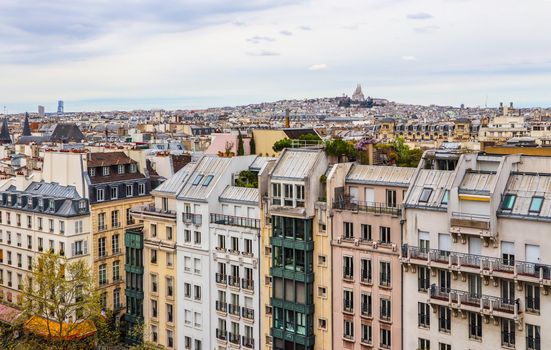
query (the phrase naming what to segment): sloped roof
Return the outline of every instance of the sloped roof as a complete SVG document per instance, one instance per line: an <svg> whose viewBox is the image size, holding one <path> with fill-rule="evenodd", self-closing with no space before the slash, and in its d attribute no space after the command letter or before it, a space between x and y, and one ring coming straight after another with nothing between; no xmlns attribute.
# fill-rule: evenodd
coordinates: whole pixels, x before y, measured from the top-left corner
<svg viewBox="0 0 551 350"><path fill-rule="evenodd" d="M194 163L188 163L171 177L156 188L152 193L156 193L157 192L167 194L171 194L176 195L181 189L189 178L190 173L193 169Z"/></svg>
<svg viewBox="0 0 551 350"><path fill-rule="evenodd" d="M12 143L12 141L9 132L9 128L7 118L4 118L2 124L2 126L0 132L0 144L11 143Z"/></svg>
<svg viewBox="0 0 551 350"><path fill-rule="evenodd" d="M23 126L22 136L31 136L31 131L29 123L29 117L28 113L25 113L25 117L24 121Z"/></svg>
<svg viewBox="0 0 551 350"><path fill-rule="evenodd" d="M280 157L275 166L272 173L272 179L293 179L302 180L307 177L311 170L315 165L318 160L318 158L323 151L318 149L285 149L283 153Z"/></svg>
<svg viewBox="0 0 551 350"><path fill-rule="evenodd" d="M98 152L94 153L89 153L87 163L88 167L98 167L118 165L122 165L136 163L136 162L129 157L123 152Z"/></svg>
<svg viewBox="0 0 551 350"><path fill-rule="evenodd" d="M219 198L220 202L245 203L254 205L258 205L259 197L259 190L256 188L249 188L234 186L227 186L222 193Z"/></svg>
<svg viewBox="0 0 551 350"><path fill-rule="evenodd" d="M50 142L79 142L84 140L84 136L76 124L57 124L54 129L49 139Z"/></svg>
<svg viewBox="0 0 551 350"><path fill-rule="evenodd" d="M346 177L346 183L372 184L373 185L382 184L395 186L408 187L416 169L414 168L400 167L380 166L364 165L354 164L349 171Z"/></svg>
<svg viewBox="0 0 551 350"><path fill-rule="evenodd" d="M299 139L300 136L309 134L313 134L319 136L315 129L311 128L285 128L287 129L283 129L283 131L287 136L290 139Z"/></svg>
<svg viewBox="0 0 551 350"><path fill-rule="evenodd" d="M445 191L451 189L454 178L455 172L450 170L441 170L421 169L415 181L411 185L409 189L409 194L406 200L406 206L419 206L423 207L446 208L447 206L441 202ZM418 201L424 188L430 188L432 191L426 203Z"/></svg>
<svg viewBox="0 0 551 350"><path fill-rule="evenodd" d="M219 180L222 174L224 174L227 168L231 162L231 158L226 158L214 156L203 156L198 162L185 185L178 196L178 198L192 199L205 200L212 189ZM212 176L212 180L205 186L205 181L208 176ZM194 181L200 177L201 176L199 183L194 185Z"/></svg>
<svg viewBox="0 0 551 350"><path fill-rule="evenodd" d="M504 191L504 194L512 194L516 195L512 210L508 211L501 210L500 214L504 215L523 216L530 216L547 218L551 218L551 174L519 173L512 173L509 177L507 185ZM535 196L543 197L540 213L531 212L529 211L532 199Z"/></svg>

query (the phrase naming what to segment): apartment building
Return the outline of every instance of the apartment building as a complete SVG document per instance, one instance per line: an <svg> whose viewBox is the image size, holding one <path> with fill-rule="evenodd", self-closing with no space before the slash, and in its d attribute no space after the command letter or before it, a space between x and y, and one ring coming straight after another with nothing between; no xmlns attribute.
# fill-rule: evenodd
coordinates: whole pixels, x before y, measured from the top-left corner
<svg viewBox="0 0 551 350"><path fill-rule="evenodd" d="M90 233L89 204L87 199L81 197L73 186L62 186L56 183L50 183L33 181L20 174L15 177L3 181L0 187L0 299L16 304L22 304L21 292L25 276L29 273L37 256L49 250L66 257L70 261L74 259L84 259L91 264L90 245Z"/></svg>
<svg viewBox="0 0 551 350"><path fill-rule="evenodd" d="M176 197L189 177L193 164L188 164L151 192L153 203L134 207L131 210L131 217L142 225L143 245L143 296L140 302L145 305L142 309L145 333L144 338L148 341L169 348L175 348L179 338L176 326L178 319L177 306L178 298L183 296L183 290L176 289L177 266L176 234L177 230ZM128 274L127 276L127 289L128 287Z"/></svg>
<svg viewBox="0 0 551 350"><path fill-rule="evenodd" d="M262 299L262 348L271 349L332 349L331 300L331 249L326 220L327 216L325 203L318 200L324 195L325 185L322 180L328 168L328 161L323 149L285 149L275 163L268 163L260 173L259 187L263 196L261 211L262 223L262 265L263 280L261 293Z"/></svg>
<svg viewBox="0 0 551 350"><path fill-rule="evenodd" d="M214 288L211 293L211 304L217 312L210 318L211 328L216 330L216 337L217 349L235 348L254 349L260 349L262 345L259 341L260 331L260 289L259 256L260 227L259 212L259 192L257 188L240 187L228 185L219 196L220 212L216 213L210 213L210 235L215 241L215 248L211 255L211 275L215 280L210 282Z"/></svg>
<svg viewBox="0 0 551 350"><path fill-rule="evenodd" d="M415 169L409 168L361 165L348 163L334 165L327 179L327 191L333 199L330 212L332 265L333 349L364 349L368 347L387 349L401 349L401 312L402 308L401 267L399 258L402 229L402 202Z"/></svg>
<svg viewBox="0 0 551 350"><path fill-rule="evenodd" d="M85 160L86 170L84 178L89 196L93 246L93 268L100 292L100 300L102 307L113 310L117 312L124 308L125 278L125 252L124 231L135 224L130 214L130 209L135 206L146 204L151 202L149 177L139 171L137 163L122 152L107 152L105 153L88 153Z"/></svg>
<svg viewBox="0 0 551 350"><path fill-rule="evenodd" d="M550 159L546 157L532 157L516 155L496 156L467 154L460 157L454 170L439 169L439 163L423 159L417 170L405 200L405 216L407 224L402 251L404 302L403 336L405 349L437 349L441 350L462 349L548 349L551 343L545 335L551 326L545 321L551 305L547 300L551 283L551 259L542 253L551 249L548 237L551 216L550 185L551 176Z"/></svg>
<svg viewBox="0 0 551 350"><path fill-rule="evenodd" d="M217 290L215 280L214 269L211 265L211 252L215 251L217 239L210 231L210 214L221 213L220 195L227 186L232 184L233 177L240 171L248 169L257 156L250 156L227 158L211 156L204 156L193 165L188 179L177 196L177 219L176 262L178 266L176 288L179 292L179 301L176 306L179 319L176 328L178 336L178 348L195 350L208 349L215 347L218 341L216 337L216 328L211 327L210 321L215 313L215 298L212 294Z"/></svg>

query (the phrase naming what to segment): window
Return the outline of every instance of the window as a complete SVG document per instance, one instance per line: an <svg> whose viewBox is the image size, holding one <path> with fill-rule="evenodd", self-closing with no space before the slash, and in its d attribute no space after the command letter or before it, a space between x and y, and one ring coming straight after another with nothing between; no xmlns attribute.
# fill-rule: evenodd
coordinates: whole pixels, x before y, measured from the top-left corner
<svg viewBox="0 0 551 350"><path fill-rule="evenodd" d="M296 196L297 206L300 207L304 207L304 197L305 199L304 192L304 186L302 185L297 185L295 186L296 190Z"/></svg>
<svg viewBox="0 0 551 350"><path fill-rule="evenodd" d="M155 300L151 300L151 315L153 318L157 318L158 314L157 301Z"/></svg>
<svg viewBox="0 0 551 350"><path fill-rule="evenodd" d="M253 244L251 239L244 239L244 244L245 248L244 249L244 253L248 255L252 255L253 253Z"/></svg>
<svg viewBox="0 0 551 350"><path fill-rule="evenodd" d="M533 325L529 324L526 324L526 346L527 350L541 350L541 349L540 326Z"/></svg>
<svg viewBox="0 0 551 350"><path fill-rule="evenodd" d="M530 284L525 284L525 305L526 311L536 313L540 311L540 287L536 285Z"/></svg>
<svg viewBox="0 0 551 350"><path fill-rule="evenodd" d="M105 257L106 255L106 238L104 237L102 237L98 239L98 255L101 257Z"/></svg>
<svg viewBox="0 0 551 350"><path fill-rule="evenodd" d="M441 201L441 204L446 205L448 204L449 198L449 190L445 190Z"/></svg>
<svg viewBox="0 0 551 350"><path fill-rule="evenodd" d="M126 196L129 197L133 195L133 186L132 184L128 184L127 186L126 184Z"/></svg>
<svg viewBox="0 0 551 350"><path fill-rule="evenodd" d="M387 207L395 208L397 205L396 191L394 190L388 190L387 188L386 193L386 203Z"/></svg>
<svg viewBox="0 0 551 350"><path fill-rule="evenodd" d="M203 175L197 175L194 180L192 184L193 186L197 186L199 184L203 177Z"/></svg>
<svg viewBox="0 0 551 350"><path fill-rule="evenodd" d="M368 324L362 324L361 327L361 342L365 344L371 344L372 342L372 326Z"/></svg>
<svg viewBox="0 0 551 350"><path fill-rule="evenodd" d="M437 350L451 350L451 346L450 344L440 343L439 344L439 349Z"/></svg>
<svg viewBox="0 0 551 350"><path fill-rule="evenodd" d="M423 303L419 302L418 305L418 326L424 328L430 328L430 305L426 303Z"/></svg>
<svg viewBox="0 0 551 350"><path fill-rule="evenodd" d="M389 321L391 318L391 303L390 299L384 298L380 298L380 316L381 320Z"/></svg>
<svg viewBox="0 0 551 350"><path fill-rule="evenodd" d="M349 256L344 256L343 259L343 278L346 279L350 279L350 280L354 278L354 274L353 257Z"/></svg>
<svg viewBox="0 0 551 350"><path fill-rule="evenodd" d="M101 264L99 267L99 284L102 285L106 284L107 282L107 277L106 272L107 274L107 268L106 264Z"/></svg>
<svg viewBox="0 0 551 350"><path fill-rule="evenodd" d="M173 288L173 278L171 277L166 277L166 293L168 297L172 297L174 293Z"/></svg>
<svg viewBox="0 0 551 350"><path fill-rule="evenodd" d="M96 190L96 196L97 201L104 201L105 199L104 193L104 189L100 188Z"/></svg>
<svg viewBox="0 0 551 350"><path fill-rule="evenodd" d="M105 213L99 213L98 216L98 230L104 230L106 229L105 218Z"/></svg>
<svg viewBox="0 0 551 350"><path fill-rule="evenodd" d="M49 226L49 230L50 232L54 232L54 223L53 219L48 219Z"/></svg>
<svg viewBox="0 0 551 350"><path fill-rule="evenodd" d="M542 206L544 198L539 196L533 196L530 204L529 211L531 213L540 213Z"/></svg>
<svg viewBox="0 0 551 350"><path fill-rule="evenodd" d="M89 171L90 176L92 177L96 175L96 169L94 168L90 168Z"/></svg>
<svg viewBox="0 0 551 350"><path fill-rule="evenodd" d="M173 306L174 305L166 303L167 318L167 322L173 322Z"/></svg>
<svg viewBox="0 0 551 350"><path fill-rule="evenodd" d="M165 227L166 233L166 239L168 240L172 240L173 238L172 228L171 226L167 226Z"/></svg>
<svg viewBox="0 0 551 350"><path fill-rule="evenodd" d="M157 235L157 225L155 224L150 224L150 231L151 237L156 237Z"/></svg>
<svg viewBox="0 0 551 350"><path fill-rule="evenodd" d="M281 184L277 183L272 183L272 204L275 205L281 205Z"/></svg>
<svg viewBox="0 0 551 350"><path fill-rule="evenodd" d="M195 343L195 350L202 350L202 342L203 341L199 340L196 339L194 343Z"/></svg>
<svg viewBox="0 0 551 350"><path fill-rule="evenodd" d="M364 241L371 241L372 239L371 229L371 225L367 224L361 224L361 240Z"/></svg>
<svg viewBox="0 0 551 350"><path fill-rule="evenodd" d="M201 232L199 231L195 231L194 234L194 244L198 244L197 245L201 244Z"/></svg>
<svg viewBox="0 0 551 350"><path fill-rule="evenodd" d="M354 339L354 326L353 321L344 319L344 324L343 333L344 338L349 339Z"/></svg>
<svg viewBox="0 0 551 350"><path fill-rule="evenodd" d="M195 285L194 288L194 300L199 301L200 301L202 296L201 295L201 286Z"/></svg>
<svg viewBox="0 0 551 350"><path fill-rule="evenodd" d="M226 249L225 240L225 236L221 235L218 235L218 244L217 249L220 250L224 250Z"/></svg>
<svg viewBox="0 0 551 350"><path fill-rule="evenodd" d="M109 167L102 167L102 172L103 176L108 176L109 174Z"/></svg>
<svg viewBox="0 0 551 350"><path fill-rule="evenodd" d="M502 346L515 348L515 322L516 321L503 318L501 320L501 335L502 333L501 342Z"/></svg>
<svg viewBox="0 0 551 350"><path fill-rule="evenodd" d="M430 350L430 341L429 339L419 338L418 339L418 350Z"/></svg>
<svg viewBox="0 0 551 350"><path fill-rule="evenodd" d="M168 198L164 197L162 199L162 210L164 211L168 211L169 202Z"/></svg>
<svg viewBox="0 0 551 350"><path fill-rule="evenodd" d="M114 282L119 281L120 277L120 263L118 260L113 262L113 280Z"/></svg>
<svg viewBox="0 0 551 350"><path fill-rule="evenodd" d="M433 188L423 188L419 200L420 203L426 203L428 202L433 190L431 189Z"/></svg>
<svg viewBox="0 0 551 350"><path fill-rule="evenodd" d="M209 185L211 182L213 178L213 175L209 175L207 176L206 176L205 180L204 180L202 185L205 186L209 186Z"/></svg>
<svg viewBox="0 0 551 350"><path fill-rule="evenodd" d="M389 286L391 282L391 270L390 263L388 262L380 262L380 285L383 286Z"/></svg>
<svg viewBox="0 0 551 350"><path fill-rule="evenodd" d="M191 292L192 294L191 288L191 284L187 283L184 283L184 297L187 298L191 298Z"/></svg>
<svg viewBox="0 0 551 350"><path fill-rule="evenodd" d="M173 254L169 252L166 252L166 263L167 267L172 267L173 265Z"/></svg>
<svg viewBox="0 0 551 350"><path fill-rule="evenodd" d="M389 244L391 243L390 228L391 227L388 227L380 226L380 242L384 244Z"/></svg>
<svg viewBox="0 0 551 350"><path fill-rule="evenodd" d="M130 171L131 173L135 173L137 171L137 167L136 164L130 164Z"/></svg>
<svg viewBox="0 0 551 350"><path fill-rule="evenodd" d="M119 217L119 211L117 210L111 212L111 224L113 228L119 227L120 226Z"/></svg>
<svg viewBox="0 0 551 350"><path fill-rule="evenodd" d="M391 332L389 329L381 328L380 335L380 346L384 348L390 348L391 344Z"/></svg>
<svg viewBox="0 0 551 350"><path fill-rule="evenodd" d="M505 194L501 208L503 210L512 210L517 196L514 194Z"/></svg>
<svg viewBox="0 0 551 350"><path fill-rule="evenodd" d="M185 229L184 232L184 242L187 243L191 243L191 231L187 229Z"/></svg>
<svg viewBox="0 0 551 350"><path fill-rule="evenodd" d="M121 164L122 165L118 165L118 174L124 174L125 168L125 166Z"/></svg>
<svg viewBox="0 0 551 350"><path fill-rule="evenodd" d="M151 257L150 262L154 264L158 263L157 262L157 250L152 249L151 252Z"/></svg>
<svg viewBox="0 0 551 350"><path fill-rule="evenodd" d="M353 227L353 223L351 222L344 222L343 225L344 225L343 232L344 233L343 238L346 239L352 239L354 238Z"/></svg>
<svg viewBox="0 0 551 350"><path fill-rule="evenodd" d="M59 221L59 229L61 234L64 234L65 230L65 222L63 221Z"/></svg>
<svg viewBox="0 0 551 350"><path fill-rule="evenodd" d="M119 239L119 235L117 234L116 234L112 236L112 246L113 254L117 254L120 253Z"/></svg>
<svg viewBox="0 0 551 350"><path fill-rule="evenodd" d="M167 347L169 348L173 348L174 345L173 332L172 330L167 330ZM170 322L172 322L171 320ZM171 306L172 308L172 305Z"/></svg>
<svg viewBox="0 0 551 350"><path fill-rule="evenodd" d="M156 274L152 274L150 275L151 285L151 289L153 293L157 293L158 291L158 283L157 276Z"/></svg>
<svg viewBox="0 0 551 350"><path fill-rule="evenodd" d="M239 252L239 238L237 237L231 237L231 250L234 252Z"/></svg>
<svg viewBox="0 0 551 350"><path fill-rule="evenodd" d="M438 312L439 322L439 330L440 332L449 333L451 330L451 310L447 307L439 306Z"/></svg>
<svg viewBox="0 0 551 350"><path fill-rule="evenodd" d="M327 329L327 320L323 318L319 318L318 321L318 328L323 329Z"/></svg>
<svg viewBox="0 0 551 350"><path fill-rule="evenodd" d="M118 197L118 188L116 187L111 187L111 199L117 199Z"/></svg>
<svg viewBox="0 0 551 350"><path fill-rule="evenodd" d="M430 273L427 267L420 266L418 269L418 291L422 292L426 292L429 288L430 284Z"/></svg>
<svg viewBox="0 0 551 350"><path fill-rule="evenodd" d="M371 260L369 259L361 259L361 282L367 283L371 283L372 279L372 269Z"/></svg>
<svg viewBox="0 0 551 350"><path fill-rule="evenodd" d="M319 286L318 289L318 296L322 298L326 298L327 296L327 289L328 288L324 287Z"/></svg>
<svg viewBox="0 0 551 350"><path fill-rule="evenodd" d="M469 337L475 339L481 339L482 335L482 317L480 314L471 312L469 314Z"/></svg>
<svg viewBox="0 0 551 350"><path fill-rule="evenodd" d="M120 303L120 289L118 288L116 289L114 289L113 296L113 306L114 310L119 310L121 306Z"/></svg>
<svg viewBox="0 0 551 350"><path fill-rule="evenodd" d="M352 290L349 290L345 289L343 293L343 311L348 312L353 312L354 310L354 295Z"/></svg>
<svg viewBox="0 0 551 350"><path fill-rule="evenodd" d="M146 191L145 188L145 184L141 183L137 185L139 186L138 187L139 195L144 195Z"/></svg>

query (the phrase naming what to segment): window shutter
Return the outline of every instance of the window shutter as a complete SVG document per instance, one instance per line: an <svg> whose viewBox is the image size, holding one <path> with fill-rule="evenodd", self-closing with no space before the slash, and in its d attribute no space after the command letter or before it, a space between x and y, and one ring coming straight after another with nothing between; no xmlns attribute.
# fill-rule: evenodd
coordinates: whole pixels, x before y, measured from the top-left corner
<svg viewBox="0 0 551 350"><path fill-rule="evenodd" d="M88 254L87 240L84 240L83 243L83 254Z"/></svg>
<svg viewBox="0 0 551 350"><path fill-rule="evenodd" d="M75 243L71 243L71 245L72 257L76 256Z"/></svg>

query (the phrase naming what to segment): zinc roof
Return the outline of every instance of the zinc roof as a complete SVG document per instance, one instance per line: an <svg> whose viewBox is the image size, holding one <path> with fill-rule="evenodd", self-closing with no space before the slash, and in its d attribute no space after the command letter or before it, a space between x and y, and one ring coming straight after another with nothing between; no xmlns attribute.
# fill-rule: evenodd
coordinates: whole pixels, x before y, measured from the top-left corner
<svg viewBox="0 0 551 350"><path fill-rule="evenodd" d="M501 211L501 214L508 215L506 214L517 215L530 216L551 218L551 174L528 174L512 173L509 178L504 194L515 194L516 198L511 211ZM529 210L532 199L535 196L540 196L544 198L540 213L530 213Z"/></svg>
<svg viewBox="0 0 551 350"><path fill-rule="evenodd" d="M224 174L232 159L213 156L203 156L198 162L196 166L193 170L177 198L205 200L211 190L219 180L221 175ZM208 185L204 185L206 178L210 175L214 176ZM199 175L203 177L197 185L193 184L196 179Z"/></svg>
<svg viewBox="0 0 551 350"><path fill-rule="evenodd" d="M364 184L374 184L372 185L382 184L395 186L408 187L416 169L414 168L400 167L378 166L353 164L346 177L346 182Z"/></svg>
<svg viewBox="0 0 551 350"><path fill-rule="evenodd" d="M194 163L188 163L178 171L175 174L160 185L153 191L153 195L158 192L166 194L171 194L176 195L184 185L189 178L190 173L195 165Z"/></svg>
<svg viewBox="0 0 551 350"><path fill-rule="evenodd" d="M268 161L277 159L278 158L270 157L259 157L261 156L257 157L249 167L250 170L253 171L260 171L262 168Z"/></svg>
<svg viewBox="0 0 551 350"><path fill-rule="evenodd" d="M280 157L275 166L272 173L272 179L293 179L302 180L308 176L311 170L315 165L322 150L316 149L286 149Z"/></svg>
<svg viewBox="0 0 551 350"><path fill-rule="evenodd" d="M220 202L237 202L244 203L253 204L257 205L259 201L259 190L256 188L249 188L233 186L227 186L222 193L219 198Z"/></svg>
<svg viewBox="0 0 551 350"><path fill-rule="evenodd" d="M490 192L494 187L497 177L496 173L492 172L467 172L464 176L460 185L459 190L462 192L474 192L472 193L481 192Z"/></svg>
<svg viewBox="0 0 551 350"><path fill-rule="evenodd" d="M455 172L447 170L441 170L421 169L417 178L414 183L411 184L408 197L406 201L406 206L415 206L443 208L447 207L441 203L445 191L451 189ZM429 188L433 190L427 202L419 202L421 194L424 188Z"/></svg>

